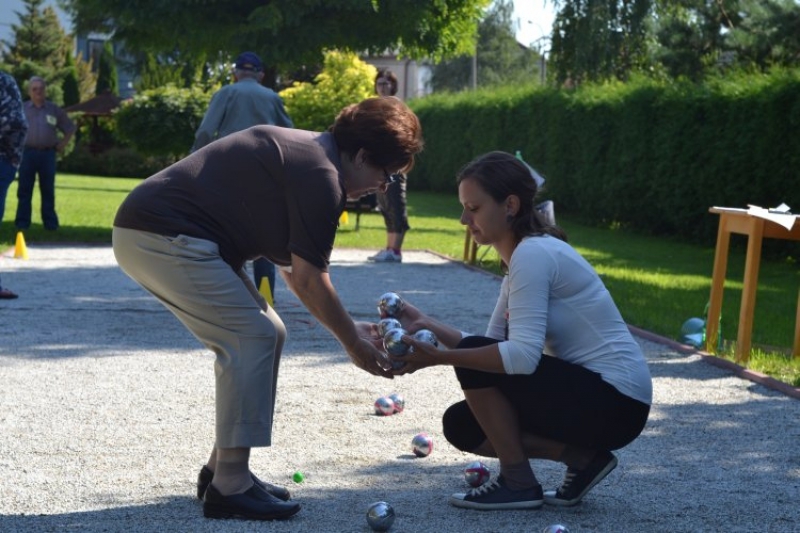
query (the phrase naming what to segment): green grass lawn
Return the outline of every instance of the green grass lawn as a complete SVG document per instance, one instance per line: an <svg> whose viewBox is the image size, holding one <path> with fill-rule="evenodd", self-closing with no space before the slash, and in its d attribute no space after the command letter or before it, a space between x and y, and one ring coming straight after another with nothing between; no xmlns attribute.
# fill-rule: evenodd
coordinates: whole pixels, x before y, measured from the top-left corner
<svg viewBox="0 0 800 533"><path fill-rule="evenodd" d="M567 232L571 243L598 271L628 323L668 338L678 339L682 323L692 316L702 317L709 296L714 250L670 240L643 236L621 230L586 227L573 222L556 207L557 221ZM800 387L800 360L791 360L781 354L790 352L793 339L800 272L795 261L779 261L764 259L761 265L753 334L754 351L750 367ZM56 233L43 230L39 217L38 192L34 198L34 225L24 234L28 243L55 242L110 243L111 224L118 205L139 180L131 179L58 175L56 191L57 208L62 226ZM411 192L409 196L409 216L412 229L407 235L404 249L428 249L458 259L463 257L465 229L459 224L460 206L455 195ZM727 342L736 337L744 264L744 237L739 241L733 237L722 310L722 332ZM347 225L342 226L337 236L336 246L377 249L385 246L385 230L382 218L378 213L361 214L360 231L355 231L355 215L351 214ZM6 205L6 212L0 231L0 247L13 247L15 236L13 221L16 204L16 184L11 184ZM478 252L481 267L498 273L498 259L493 250L483 247Z"/></svg>

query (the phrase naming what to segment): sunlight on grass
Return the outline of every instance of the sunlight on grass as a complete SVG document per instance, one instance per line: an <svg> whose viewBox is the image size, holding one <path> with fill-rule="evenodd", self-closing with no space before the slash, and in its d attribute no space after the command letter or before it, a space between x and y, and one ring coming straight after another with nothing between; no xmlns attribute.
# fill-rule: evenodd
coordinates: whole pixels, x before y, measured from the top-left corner
<svg viewBox="0 0 800 533"><path fill-rule="evenodd" d="M714 251L713 246L695 246L667 238L642 236L625 230L589 227L572 222L569 216L557 210L557 220L568 233L569 241L598 272L628 323L667 338L678 339L683 322L692 317L702 317L709 297ZM56 232L44 231L40 221L38 189L34 194L32 227L24 233L28 245L57 242L110 244L111 227L116 210L125 197L141 180L121 178L101 178L59 174L56 181L57 210L63 227ZM785 347L792 345L800 274L795 260L779 261L764 259L761 265L753 331L753 345ZM459 221L461 210L456 195L411 191L409 195L410 230L406 236L404 250L429 250L459 260L463 259L465 230ZM744 247L733 241L728 265L722 311L722 335L727 340L736 338L744 267ZM355 230L356 215L350 212L348 224L339 228L335 244L337 248L381 249L386 245L386 231L382 215L376 212L361 214L359 231ZM798 379L800 363L778 354L760 356L754 351L749 367L786 381ZM9 190L4 218L0 227L0 247L13 248L16 231L13 224L16 208L16 181ZM500 275L498 254L485 245L478 250L479 267Z"/></svg>
<svg viewBox="0 0 800 533"><path fill-rule="evenodd" d="M613 259L613 255L611 253L585 247L573 245L576 250L589 262L604 261L608 261Z"/></svg>
<svg viewBox="0 0 800 533"><path fill-rule="evenodd" d="M746 365L748 369L756 371L774 378L778 380L796 387L800 387L800 358L794 358L790 355L772 351L767 351L756 348L751 351L750 357ZM733 347L729 346L719 356L729 361L736 362L733 352Z"/></svg>
<svg viewBox="0 0 800 533"><path fill-rule="evenodd" d="M634 282L638 284L649 285L660 288L684 290L710 290L710 280L708 277L694 274L677 274L663 272L617 267L600 266L595 269L605 279L612 278L616 280ZM742 289L742 283L732 282L726 285L730 288Z"/></svg>

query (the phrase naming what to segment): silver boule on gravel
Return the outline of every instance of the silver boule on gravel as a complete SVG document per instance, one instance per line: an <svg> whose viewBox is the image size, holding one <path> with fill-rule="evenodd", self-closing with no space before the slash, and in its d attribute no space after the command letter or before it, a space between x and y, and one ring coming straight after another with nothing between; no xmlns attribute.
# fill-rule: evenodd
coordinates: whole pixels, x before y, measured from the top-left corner
<svg viewBox="0 0 800 533"><path fill-rule="evenodd" d="M389 530L393 524L395 519L395 511L391 505L382 501L373 503L369 507L366 516L367 523L373 531L383 532Z"/></svg>
<svg viewBox="0 0 800 533"><path fill-rule="evenodd" d="M405 404L405 400L403 396L398 393L391 393L388 398L394 403L394 413L400 413L404 410Z"/></svg>
<svg viewBox="0 0 800 533"><path fill-rule="evenodd" d="M412 438L412 452L418 457L427 457L433 450L433 439L425 433L419 433Z"/></svg>
<svg viewBox="0 0 800 533"><path fill-rule="evenodd" d="M464 471L464 475L466 483L473 488L478 487L490 480L491 473L488 467L480 461L475 461L468 464Z"/></svg>
<svg viewBox="0 0 800 533"><path fill-rule="evenodd" d="M395 405L393 400L385 396L381 396L374 402L375 414L381 416L387 416L391 415L395 413Z"/></svg>

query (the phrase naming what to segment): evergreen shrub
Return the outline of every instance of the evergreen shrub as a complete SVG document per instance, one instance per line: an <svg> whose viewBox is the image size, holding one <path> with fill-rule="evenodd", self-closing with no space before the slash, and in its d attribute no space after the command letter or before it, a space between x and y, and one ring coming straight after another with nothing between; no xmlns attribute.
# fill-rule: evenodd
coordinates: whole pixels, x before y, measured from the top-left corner
<svg viewBox="0 0 800 533"><path fill-rule="evenodd" d="M609 227L631 227L648 234L674 236L690 241L714 244L718 219L707 212L711 206L744 207L749 204L772 207L784 202L800 212L800 187L796 187L800 147L800 70L775 70L766 74L736 74L702 84L635 79L629 82L589 85L573 90L531 87L490 89L450 94L436 94L409 102L422 121L426 147L409 179L410 189L456 192L455 175L459 169L473 158L490 150L521 151L524 159L547 179L543 196L555 201L557 212L568 212L583 222Z"/></svg>
<svg viewBox="0 0 800 533"><path fill-rule="evenodd" d="M194 135L207 109L211 96L199 89L189 89L168 86L161 88L148 90L136 95L132 100L125 102L115 113L117 135L136 150L146 156L168 156L176 160L187 155L194 141Z"/></svg>

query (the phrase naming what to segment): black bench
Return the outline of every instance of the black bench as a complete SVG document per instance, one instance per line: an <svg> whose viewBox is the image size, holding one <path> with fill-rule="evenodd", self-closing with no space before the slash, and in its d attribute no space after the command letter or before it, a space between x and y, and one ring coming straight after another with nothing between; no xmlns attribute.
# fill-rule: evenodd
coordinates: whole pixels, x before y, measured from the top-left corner
<svg viewBox="0 0 800 533"><path fill-rule="evenodd" d="M366 195L354 200L348 199L344 210L349 213L355 213L356 215L355 231L359 231L360 221L360 214L368 212L374 212L377 208L377 198L375 194Z"/></svg>

